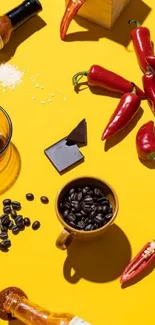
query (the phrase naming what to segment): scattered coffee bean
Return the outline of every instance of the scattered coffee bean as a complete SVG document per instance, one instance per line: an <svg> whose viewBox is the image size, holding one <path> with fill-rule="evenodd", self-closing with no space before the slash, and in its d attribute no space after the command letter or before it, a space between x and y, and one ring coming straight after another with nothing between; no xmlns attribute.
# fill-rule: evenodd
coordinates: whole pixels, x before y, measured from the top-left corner
<svg viewBox="0 0 155 325"><path fill-rule="evenodd" d="M34 199L34 195L31 193L27 193L26 195L26 199L29 201L33 201Z"/></svg>
<svg viewBox="0 0 155 325"><path fill-rule="evenodd" d="M11 206L9 205L5 206L4 205L3 211L6 215L7 214L11 213Z"/></svg>
<svg viewBox="0 0 155 325"><path fill-rule="evenodd" d="M13 221L11 219L8 225L8 229L11 230L12 230L12 228L14 225Z"/></svg>
<svg viewBox="0 0 155 325"><path fill-rule="evenodd" d="M7 227L10 221L10 219L8 215L4 215L1 217L1 221L2 225Z"/></svg>
<svg viewBox="0 0 155 325"><path fill-rule="evenodd" d="M49 201L48 197L44 196L43 195L40 199L43 204L48 204L49 202Z"/></svg>
<svg viewBox="0 0 155 325"><path fill-rule="evenodd" d="M22 216L20 215L16 217L15 220L16 225L20 228L22 228L24 225L24 221Z"/></svg>
<svg viewBox="0 0 155 325"><path fill-rule="evenodd" d="M11 246L11 241L6 239L7 240L3 240L1 243L1 245L2 245L7 248L10 248Z"/></svg>
<svg viewBox="0 0 155 325"><path fill-rule="evenodd" d="M1 234L0 232L0 238L3 239L7 239L8 238L8 234L6 232L2 232Z"/></svg>
<svg viewBox="0 0 155 325"><path fill-rule="evenodd" d="M16 235L19 233L19 227L15 225L12 227L12 232L15 236Z"/></svg>
<svg viewBox="0 0 155 325"><path fill-rule="evenodd" d="M21 210L21 206L20 202L16 201L13 201L12 204L13 209L17 211L20 211ZM11 212L11 211L10 210L10 212Z"/></svg>
<svg viewBox="0 0 155 325"><path fill-rule="evenodd" d="M39 221L35 221L34 223L33 221L32 228L34 230L38 230L40 227L40 222Z"/></svg>
<svg viewBox="0 0 155 325"><path fill-rule="evenodd" d="M6 226L1 225L1 227L0 227L2 232L8 232L8 227Z"/></svg>
<svg viewBox="0 0 155 325"><path fill-rule="evenodd" d="M11 200L10 199L6 199L4 200L3 201L3 206L6 206L11 205Z"/></svg>
<svg viewBox="0 0 155 325"><path fill-rule="evenodd" d="M24 224L27 228L28 227L32 224L31 223L30 219L26 217L25 219L24 217Z"/></svg>
<svg viewBox="0 0 155 325"><path fill-rule="evenodd" d="M15 219L17 215L17 213L14 209L13 211L12 209L11 214L12 219Z"/></svg>

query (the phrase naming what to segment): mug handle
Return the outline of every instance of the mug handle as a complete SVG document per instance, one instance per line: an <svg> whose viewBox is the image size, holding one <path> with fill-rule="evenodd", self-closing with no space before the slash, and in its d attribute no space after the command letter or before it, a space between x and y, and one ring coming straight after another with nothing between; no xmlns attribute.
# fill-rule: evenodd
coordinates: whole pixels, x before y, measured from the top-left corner
<svg viewBox="0 0 155 325"><path fill-rule="evenodd" d="M68 249L67 248L72 241L73 237L71 233L69 232L64 228L60 235L58 237L56 241L56 247L62 250Z"/></svg>

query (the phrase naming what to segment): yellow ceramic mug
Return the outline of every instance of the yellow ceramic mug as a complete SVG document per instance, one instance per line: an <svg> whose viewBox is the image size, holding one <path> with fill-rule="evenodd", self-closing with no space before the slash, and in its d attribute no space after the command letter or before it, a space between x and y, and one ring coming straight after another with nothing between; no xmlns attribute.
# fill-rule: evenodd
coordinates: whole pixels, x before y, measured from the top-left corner
<svg viewBox="0 0 155 325"><path fill-rule="evenodd" d="M63 230L57 239L56 244L57 247L63 250L65 250L74 238L80 240L85 240L83 241L92 240L96 238L96 237L101 236L104 232L114 221L118 212L118 199L116 193L108 183L100 179L95 178L91 177L80 177L82 178L77 178L67 183L59 192L56 198L56 213L59 220L65 228ZM94 188L98 188L103 191L103 192L109 200L113 208L113 216L112 218L107 224L100 228L96 230L89 231L77 230L69 226L64 220L59 208L60 202L62 202L64 197L65 197L69 190L74 187L86 187L84 186L89 186Z"/></svg>

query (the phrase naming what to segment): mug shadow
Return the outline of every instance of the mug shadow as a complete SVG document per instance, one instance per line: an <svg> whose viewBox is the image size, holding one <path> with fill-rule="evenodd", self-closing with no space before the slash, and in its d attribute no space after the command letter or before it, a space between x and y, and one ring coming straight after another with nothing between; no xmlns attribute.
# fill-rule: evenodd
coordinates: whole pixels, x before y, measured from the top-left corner
<svg viewBox="0 0 155 325"><path fill-rule="evenodd" d="M121 142L134 128L137 124L138 122L141 118L144 112L142 108L140 108L135 117L126 127L119 132L115 134L115 135L110 138L106 140L105 145L105 150L106 152L113 147Z"/></svg>
<svg viewBox="0 0 155 325"><path fill-rule="evenodd" d="M147 4L140 0L132 0L113 26L111 30L108 30L104 28L86 20L85 19L78 16L75 17L76 23L85 28L88 31L82 31L74 33L68 34L65 39L65 41L69 42L78 41L97 41L101 38L105 38L109 39L126 47L129 43L131 39L130 36L130 28L128 24L128 20L132 19L136 19L137 20L142 24L150 13L151 9Z"/></svg>
<svg viewBox="0 0 155 325"><path fill-rule="evenodd" d="M18 178L21 168L21 158L19 153L17 149L13 143L10 144L11 148L11 156L4 168L0 170L0 194L2 194L4 193L12 187Z"/></svg>
<svg viewBox="0 0 155 325"><path fill-rule="evenodd" d="M14 320L10 320L8 323L8 325L24 325L24 323L19 320L15 319Z"/></svg>
<svg viewBox="0 0 155 325"><path fill-rule="evenodd" d="M12 33L10 41L6 45L3 50L0 51L0 63L4 63L9 61L14 55L19 45L36 32L40 30L44 27L46 26L46 24L44 20L39 16L35 16L29 21Z"/></svg>
<svg viewBox="0 0 155 325"><path fill-rule="evenodd" d="M121 288L122 286L122 289L124 289L133 285L134 285L142 280L151 273L152 273L155 267L155 261L149 266L148 266L146 270L145 270L141 273L135 278L123 284L122 284Z"/></svg>
<svg viewBox="0 0 155 325"><path fill-rule="evenodd" d="M122 230L116 225L112 225L102 237L91 242L82 242L77 240L73 240L73 241L66 251L68 255L64 263L63 273L66 280L72 284L76 283L82 278L92 282L101 283L108 282L118 278L122 273L124 269L129 262L131 257L131 247L128 239Z"/></svg>

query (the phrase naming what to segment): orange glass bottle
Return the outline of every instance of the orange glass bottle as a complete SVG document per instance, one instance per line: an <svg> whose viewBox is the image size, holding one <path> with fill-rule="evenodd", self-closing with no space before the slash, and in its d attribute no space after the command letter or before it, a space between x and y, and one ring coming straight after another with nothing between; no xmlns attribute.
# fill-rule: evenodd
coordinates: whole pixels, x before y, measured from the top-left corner
<svg viewBox="0 0 155 325"><path fill-rule="evenodd" d="M4 15L0 17L0 51L10 39L12 32L32 17L42 10L42 6L39 0L25 0L22 4L18 6Z"/></svg>
<svg viewBox="0 0 155 325"><path fill-rule="evenodd" d="M55 313L48 311L29 301L25 296L21 296L15 293L9 293L5 298L3 305L3 312L4 314L4 310L8 315L10 315L14 318L16 318L24 323L24 324L29 325L91 325L77 317L68 313Z"/></svg>

